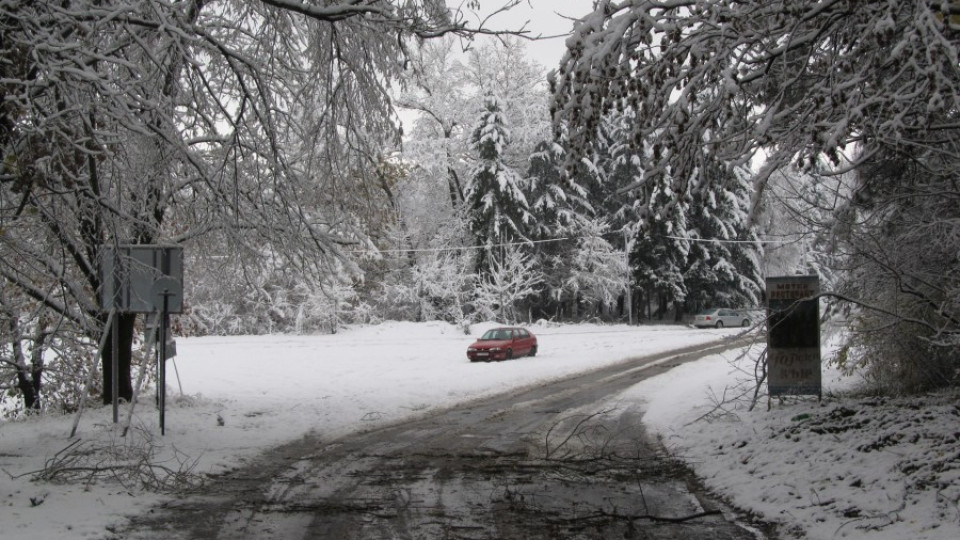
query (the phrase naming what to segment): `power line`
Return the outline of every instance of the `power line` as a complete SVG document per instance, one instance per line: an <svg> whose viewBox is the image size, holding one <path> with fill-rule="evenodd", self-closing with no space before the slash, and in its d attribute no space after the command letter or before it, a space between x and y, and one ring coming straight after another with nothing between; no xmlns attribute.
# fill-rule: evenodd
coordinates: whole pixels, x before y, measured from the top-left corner
<svg viewBox="0 0 960 540"><path fill-rule="evenodd" d="M431 253L453 251L463 251L514 246L552 243L575 239L575 237L563 237L559 238L530 241L522 241L501 243L489 245L480 245L445 247L431 248L405 248L376 250L376 252L385 254L394 253ZM712 239L685 237L666 235L656 235L660 238L705 243L738 244L784 244L789 242L782 240L746 240ZM373 250L350 250L344 252L358 254L371 252Z"/></svg>
<svg viewBox="0 0 960 540"><path fill-rule="evenodd" d="M569 237L564 237L560 238L531 241L525 241L511 242L488 245L476 245L451 247L408 249L391 249L375 250L379 253L421 253L432 252L455 251L477 250L482 249L523 245L540 244L558 242L573 239ZM345 253L370 253L372 250L352 250Z"/></svg>
<svg viewBox="0 0 960 540"><path fill-rule="evenodd" d="M560 238L551 238L544 240L530 240L518 242L504 242L499 244L445 247L433 248L416 248L384 249L376 250L377 253L437 253L447 251L464 251L513 246L528 246L534 244L546 244L568 240L574 240L576 237L565 236ZM689 242L696 242L716 244L776 244L781 245L789 242L782 240L732 240L717 238L694 238L682 236L657 235L658 238L667 238L671 240L683 240ZM370 253L371 250L356 249L347 251L344 253Z"/></svg>
<svg viewBox="0 0 960 540"><path fill-rule="evenodd" d="M658 237L679 240L683 240L692 242L713 243L736 244L754 244L758 243L763 244L782 244L787 242L780 240L740 240L718 239L708 239L700 238L682 237L665 235L661 235Z"/></svg>

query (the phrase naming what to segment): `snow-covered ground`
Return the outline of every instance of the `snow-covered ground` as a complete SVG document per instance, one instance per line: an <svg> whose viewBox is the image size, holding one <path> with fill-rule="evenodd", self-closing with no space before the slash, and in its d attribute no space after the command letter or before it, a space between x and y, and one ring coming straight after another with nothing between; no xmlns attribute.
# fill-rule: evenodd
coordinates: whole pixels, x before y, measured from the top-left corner
<svg viewBox="0 0 960 540"><path fill-rule="evenodd" d="M750 375L759 350L718 355L678 367L665 374L635 386L611 400L607 407L639 407L644 411L643 420L671 451L691 465L707 486L763 520L780 524L782 538L892 540L960 540L960 393L953 391L922 397L895 399L858 396L859 379L824 368L824 398L793 398L784 403L762 401L750 412L748 403L721 405L726 399L739 394Z"/></svg>
<svg viewBox="0 0 960 540"><path fill-rule="evenodd" d="M128 437L120 437L113 426L109 407L86 411L80 422L79 441L67 439L74 417L44 417L0 424L0 539L111 538L114 526L162 499L137 485L161 468L138 469L140 476L117 474L117 481L36 481L32 471L88 473L94 467L102 479L114 464L132 464L148 449L155 462L167 470L203 474L220 472L240 465L263 450L313 431L327 440L475 398L530 385L637 356L735 335L737 330L698 330L677 326L636 327L588 325L532 326L541 341L538 356L491 364L466 362L465 347L490 324L474 325L472 337L444 323L384 323L330 335L190 338L178 340L177 374L170 368L166 436L160 436L154 407L140 406ZM784 524L784 531L806 538L960 538L957 479L959 455L956 396L943 396L905 402L828 398L822 403L803 401L754 410L715 411L708 419L690 423L712 409L715 397L744 377L731 353L683 366L610 398L620 411L642 406L646 421L716 489L738 505ZM833 376L826 378L828 390L848 384ZM85 455L82 461L64 462L64 457ZM739 367L748 367L751 358L745 356Z"/></svg>

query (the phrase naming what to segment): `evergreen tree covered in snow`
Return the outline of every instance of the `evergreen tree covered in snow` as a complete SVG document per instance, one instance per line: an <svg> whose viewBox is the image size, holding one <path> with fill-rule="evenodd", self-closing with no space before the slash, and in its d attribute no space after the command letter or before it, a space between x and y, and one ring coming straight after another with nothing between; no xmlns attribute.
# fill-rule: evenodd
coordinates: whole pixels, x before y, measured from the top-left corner
<svg viewBox="0 0 960 540"><path fill-rule="evenodd" d="M384 308L402 318L442 318L452 321L469 315L469 310L458 313L458 307L473 301L474 282L481 277L470 273L479 267L461 261L478 253L468 248L453 256L447 250L479 243L492 246L510 241L554 238L564 195L561 184L544 175L537 181L520 176L536 142L545 139L549 123L544 71L525 57L522 43L510 39L482 42L463 56L455 39L442 39L425 44L416 56L407 90L400 96L399 105L419 112L403 151L404 162L411 164L411 173L398 188L399 215L403 238L413 251L406 257L385 257L402 265L394 269L384 286L384 302L397 302ZM489 152L479 150L477 118L488 113L485 94L497 96L494 136L501 140ZM475 173L487 165L488 179L504 173L510 177L505 186L517 188L513 193L500 194L501 185L488 181L470 201L468 197ZM505 255L501 247L479 253L484 260ZM476 222L490 219L490 228L477 233L471 227ZM530 263L538 269L546 258L525 248L533 257ZM532 227L517 234L510 222ZM433 276L445 283L436 287L425 285ZM516 213L528 203L530 207L527 217ZM510 126L503 124L503 118L510 118ZM525 195L517 203L516 192ZM553 144L553 154L560 149Z"/></svg>
<svg viewBox="0 0 960 540"><path fill-rule="evenodd" d="M625 258L624 244L633 234L623 235L637 223L632 211L634 200L632 194L620 192L620 188L634 181L631 160L624 151L628 148L618 137L619 118L606 124L593 143L590 154L572 167L564 167L565 153L562 149L563 142L553 145L559 149L549 155L533 154L529 176L532 188L536 188L542 175L539 170L548 170L553 175L554 189L563 194L557 215L561 219L555 225L552 216L536 213L538 222L542 227L555 229L554 237L568 239L542 251L553 250L552 257L545 261L545 294L560 305L554 307L558 313L565 311L574 318L585 316L605 316L611 313L605 308L615 303L626 293L625 273L622 269ZM595 276L588 269L596 264L608 265Z"/></svg>
<svg viewBox="0 0 960 540"><path fill-rule="evenodd" d="M471 141L479 155L465 196L470 228L479 246L476 268L480 274L488 273L493 263L492 259L502 255L502 247L506 244L521 241L528 241L532 221L526 194L526 181L505 160L506 149L510 142L510 133L497 99L492 94L484 97L484 110L473 133Z"/></svg>
<svg viewBox="0 0 960 540"><path fill-rule="evenodd" d="M626 291L628 280L628 270L626 254L612 245L605 237L608 226L604 220L580 220L574 230L578 233L569 257L569 271L563 287L568 291L591 312L613 304Z"/></svg>
<svg viewBox="0 0 960 540"><path fill-rule="evenodd" d="M675 320L708 307L741 307L756 306L760 300L763 280L760 263L762 252L754 226L748 217L751 191L747 173L742 171L730 173L718 166L703 174L726 176L726 182L716 182L707 190L696 189L693 181L691 193L685 197L677 197L669 191L670 182L651 182L655 187L643 190L640 205L649 211L642 223L632 255L633 267L638 286L655 305L654 316L662 318L671 307L675 310Z"/></svg>
<svg viewBox="0 0 960 540"><path fill-rule="evenodd" d="M592 217L603 219L609 232L622 232L632 230L635 226L638 216L635 209L637 201L637 191L629 189L639 182L643 174L641 153L630 144L630 131L634 116L629 110L605 115L600 121L595 137L590 143L589 150L578 163L579 173L587 189L587 198Z"/></svg>
<svg viewBox="0 0 960 540"><path fill-rule="evenodd" d="M563 149L559 144L547 141L539 143L530 157L525 184L528 191L529 212L533 218L528 228L530 240L552 240L563 236L564 227L571 222L575 205L584 198L581 189L562 175L560 167L563 157Z"/></svg>
<svg viewBox="0 0 960 540"><path fill-rule="evenodd" d="M759 305L763 281L760 264L762 251L755 232L749 221L750 186L745 172L739 170L730 175L718 167L711 174L726 175L728 182L715 184L710 190L695 191L687 215L688 235L690 239L688 259L684 274L687 291L685 302L685 313L695 313L707 307L750 307Z"/></svg>
<svg viewBox="0 0 960 540"><path fill-rule="evenodd" d="M504 160L517 170L522 170L538 144L549 138L550 123L546 77L543 67L527 58L525 54L525 43L515 38L504 37L480 43L469 51L465 68L466 84L472 92L469 103L471 112L475 113L486 107L485 101L479 98L491 94L497 97L498 106L509 122L511 141L504 154Z"/></svg>
<svg viewBox="0 0 960 540"><path fill-rule="evenodd" d="M471 138L476 119L485 106L483 96L489 93L497 96L500 109L510 119L511 143L503 160L519 171L537 143L545 139L549 131L548 97L543 69L526 58L522 42L508 37L489 41L478 41L467 55L462 54L460 41L452 37L425 42L417 49L404 88L397 101L398 107L418 112L403 148L404 159L424 172L424 180L432 183L445 182L451 205L457 207L463 201L465 188L469 181L475 150Z"/></svg>
<svg viewBox="0 0 960 540"><path fill-rule="evenodd" d="M678 306L685 302L688 291L684 276L690 251L690 243L687 237L686 204L667 204L674 198L668 184L651 182L642 192L641 199L649 208L658 208L643 221L630 254L630 263L636 285L643 295L643 306L654 310L646 316L664 319L671 305Z"/></svg>
<svg viewBox="0 0 960 540"><path fill-rule="evenodd" d="M577 287L571 287L572 261L577 249L583 223L589 221L592 210L587 199L587 190L577 183L577 178L565 175L561 171L564 153L562 146L554 142L541 142L531 156L527 173L530 205L530 211L533 216L530 238L537 242L533 247L534 254L543 274L544 281L540 297L533 309L535 318L552 318L561 313L564 302L575 301Z"/></svg>

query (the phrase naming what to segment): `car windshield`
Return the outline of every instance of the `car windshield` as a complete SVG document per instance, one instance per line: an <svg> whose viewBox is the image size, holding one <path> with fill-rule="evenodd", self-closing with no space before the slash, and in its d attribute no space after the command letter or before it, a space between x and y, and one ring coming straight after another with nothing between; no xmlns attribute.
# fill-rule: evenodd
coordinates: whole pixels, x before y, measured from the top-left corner
<svg viewBox="0 0 960 540"><path fill-rule="evenodd" d="M479 339L484 340L504 340L509 339L509 330L489 330Z"/></svg>
<svg viewBox="0 0 960 540"><path fill-rule="evenodd" d="M715 307L711 309L706 309L700 312L700 315L711 315L718 311Z"/></svg>

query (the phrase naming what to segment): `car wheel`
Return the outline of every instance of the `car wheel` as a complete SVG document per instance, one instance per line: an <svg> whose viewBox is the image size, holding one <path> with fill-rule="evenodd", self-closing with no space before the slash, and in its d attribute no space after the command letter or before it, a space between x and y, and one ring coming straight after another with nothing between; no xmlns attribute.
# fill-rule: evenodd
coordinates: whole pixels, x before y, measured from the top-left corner
<svg viewBox="0 0 960 540"><path fill-rule="evenodd" d="M723 328L724 326L723 322L721 321L717 321L716 326L716 328Z"/></svg>
<svg viewBox="0 0 960 540"><path fill-rule="evenodd" d="M507 349L505 356L505 360L509 360L513 358L513 353L512 349Z"/></svg>
<svg viewBox="0 0 960 540"><path fill-rule="evenodd" d="M744 327L749 327L750 325L750 320L746 319L744 319L742 325Z"/></svg>
<svg viewBox="0 0 960 540"><path fill-rule="evenodd" d="M529 356L536 356L537 352L537 346L533 346L530 351L529 354Z"/></svg>

